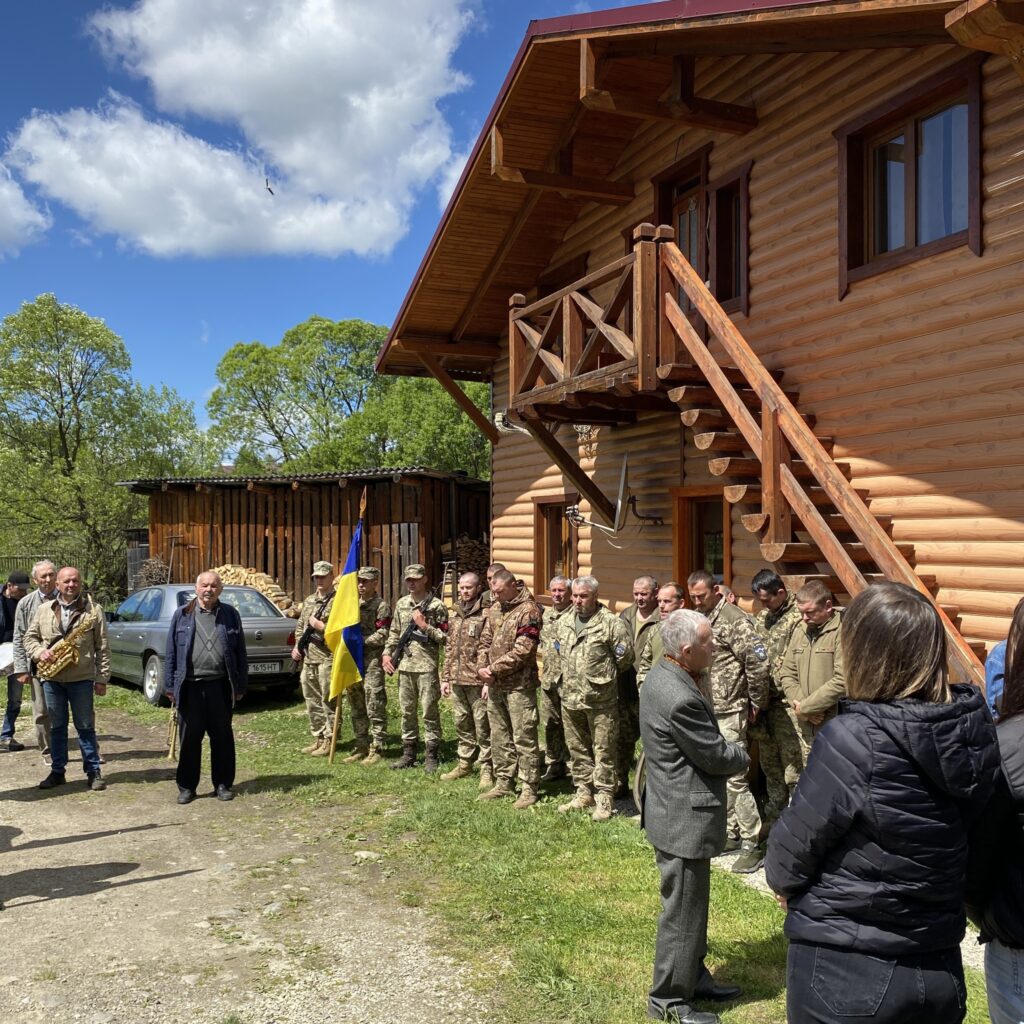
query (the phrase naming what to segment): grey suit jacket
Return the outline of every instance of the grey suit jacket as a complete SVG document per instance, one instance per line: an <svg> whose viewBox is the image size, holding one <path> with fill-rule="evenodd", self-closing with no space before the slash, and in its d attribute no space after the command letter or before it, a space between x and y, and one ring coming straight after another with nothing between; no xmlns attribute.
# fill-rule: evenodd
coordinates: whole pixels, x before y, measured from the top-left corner
<svg viewBox="0 0 1024 1024"><path fill-rule="evenodd" d="M743 746L726 741L720 732L712 705L701 693L692 677L676 664L663 658L652 668L640 692L640 726L647 768L646 792L641 821L653 846L661 852L688 859L710 858L723 850L726 830L726 780L749 765L749 758Z"/></svg>

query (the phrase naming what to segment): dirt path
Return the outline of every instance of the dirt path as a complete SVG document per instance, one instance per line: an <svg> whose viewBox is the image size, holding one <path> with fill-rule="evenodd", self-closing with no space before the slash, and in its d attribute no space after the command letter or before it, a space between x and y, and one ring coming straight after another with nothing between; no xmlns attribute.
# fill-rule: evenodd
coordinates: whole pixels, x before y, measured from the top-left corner
<svg viewBox="0 0 1024 1024"><path fill-rule="evenodd" d="M86 792L79 765L69 764L67 787L46 794L35 787L46 771L34 750L0 755L0 891L4 962L0 969L0 1013L25 1024L61 1019L92 1024L302 1024L309 1022L458 1022L464 1024L491 1019L494 1012L474 988L471 972L438 952L444 939L422 911L401 906L386 856L370 837L353 839L337 809L297 808L279 793L261 792L242 777L235 802L224 804L206 794L185 808L176 805L172 766L164 758L163 731L107 710L102 720L107 792Z"/></svg>

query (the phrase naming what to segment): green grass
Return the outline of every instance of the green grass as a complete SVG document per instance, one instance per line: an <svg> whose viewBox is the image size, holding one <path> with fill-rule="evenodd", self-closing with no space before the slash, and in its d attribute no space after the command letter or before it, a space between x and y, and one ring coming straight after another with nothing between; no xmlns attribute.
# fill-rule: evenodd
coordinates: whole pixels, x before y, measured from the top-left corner
<svg viewBox="0 0 1024 1024"><path fill-rule="evenodd" d="M240 769L255 777L246 792L275 792L295 806L338 807L341 824L332 838L343 850L374 849L387 855L379 866L398 906L426 908L442 925L443 949L476 965L482 991L500 993L508 1024L544 1024L558 1022L641 1024L645 1014L658 909L658 876L650 846L633 822L618 819L599 827L583 815L559 816L554 807L569 791L568 784L527 812L514 812L509 801L477 804L476 777L445 784L418 769L394 773L384 764L368 768L306 757L297 752L309 739L304 710L300 704L278 705L255 695L235 716ZM785 1020L785 941L782 935L783 914L772 901L729 874L715 869L712 876L708 966L725 981L744 986L744 1000L721 1010L724 1024L782 1024ZM166 723L168 711L149 708L137 693L113 689L105 701L151 722ZM969 1024L987 1022L983 977L968 970ZM347 754L351 740L347 710L338 754ZM455 752L447 741L441 754L451 765ZM449 717L444 718L444 736L454 735ZM388 711L398 708L392 693Z"/></svg>

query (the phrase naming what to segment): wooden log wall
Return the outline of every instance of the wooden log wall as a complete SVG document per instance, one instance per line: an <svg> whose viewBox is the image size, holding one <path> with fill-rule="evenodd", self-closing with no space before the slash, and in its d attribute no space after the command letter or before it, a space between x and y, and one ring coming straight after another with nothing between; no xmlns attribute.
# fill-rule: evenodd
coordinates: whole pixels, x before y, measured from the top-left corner
<svg viewBox="0 0 1024 1024"><path fill-rule="evenodd" d="M170 562L173 537L172 582L190 582L205 568L233 562L271 575L299 601L310 589L311 564L323 558L340 570L348 554L364 481L353 480L343 488L335 481L301 482L297 490L287 483L249 491L243 486L173 487L150 495L150 554ZM367 481L367 508L364 523L362 562L382 569L382 591L390 601L401 595L403 567L412 562L422 562L438 580L442 564L442 546L463 533L481 540L489 527L489 497L486 485L444 479L404 477L399 481Z"/></svg>
<svg viewBox="0 0 1024 1024"><path fill-rule="evenodd" d="M1005 637L1012 608L1024 590L1024 401L1020 400L1024 383L1024 152L1024 90L1004 57L989 56L983 71L983 257L975 257L965 246L854 284L841 303L837 298L838 263L836 127L965 55L961 48L937 46L919 49L707 58L698 62L698 93L710 98L756 105L760 126L745 136L728 136L661 123L642 126L611 176L635 181L638 197L626 207L586 206L550 262L555 267L587 252L591 271L623 255L623 231L654 214L650 177L711 141L711 181L750 160L750 315L735 314L735 321L768 367L786 370L786 384L799 390L801 411L816 414L818 432L835 437L835 457L851 462L854 485L869 492L872 511L895 517L895 539L915 543L918 572L936 575L940 600L959 605L967 638L992 643ZM496 546L525 557L526 497L544 487L562 487L528 439L503 440L494 456ZM585 536L581 544L581 567L605 566L619 588L635 566L664 561L664 537L652 531L617 564L606 542ZM596 468L606 489L614 492L614 456L643 437L646 423L637 427L601 428ZM734 512L731 573L736 591L745 595L751 577L763 564L755 538L740 525ZM655 430L642 457L656 488L679 482L679 458L665 450L659 473ZM688 436L684 454L685 482L706 482Z"/></svg>

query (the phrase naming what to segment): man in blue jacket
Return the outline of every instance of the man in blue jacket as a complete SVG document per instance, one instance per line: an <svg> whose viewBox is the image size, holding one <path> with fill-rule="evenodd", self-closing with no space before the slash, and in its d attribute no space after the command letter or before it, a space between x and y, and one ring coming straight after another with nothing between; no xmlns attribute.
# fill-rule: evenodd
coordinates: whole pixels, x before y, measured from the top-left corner
<svg viewBox="0 0 1024 1024"><path fill-rule="evenodd" d="M212 779L217 799L232 801L235 770L235 749L232 728L233 706L246 692L248 668L246 648L241 619L236 609L219 601L224 585L216 572L204 572L196 580L196 598L175 611L169 631L164 672L167 697L178 707L180 751L176 776L179 804L189 804L195 797L200 778L202 741L205 733L210 737Z"/></svg>
<svg viewBox="0 0 1024 1024"><path fill-rule="evenodd" d="M713 629L705 616L682 608L671 613L660 625L665 656L651 669L640 692L640 725L647 766L646 789L640 821L654 849L661 878L662 911L658 921L653 982L649 995L648 1016L684 1024L718 1024L719 1016L693 1009L692 1001L733 999L741 993L738 987L717 985L705 965L710 887L710 858L722 852L726 838L727 780L750 764L745 748L722 737L713 706L694 681L710 665L714 651Z"/></svg>

